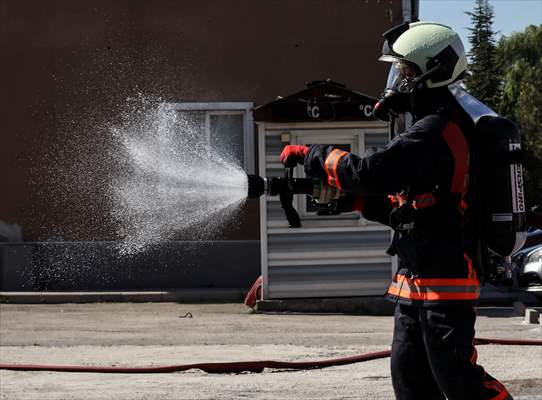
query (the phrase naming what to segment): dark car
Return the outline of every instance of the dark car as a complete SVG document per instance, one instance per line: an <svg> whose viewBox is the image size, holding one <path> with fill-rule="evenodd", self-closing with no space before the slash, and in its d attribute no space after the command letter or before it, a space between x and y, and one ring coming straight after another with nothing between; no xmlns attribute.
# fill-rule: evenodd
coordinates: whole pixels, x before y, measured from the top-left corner
<svg viewBox="0 0 542 400"><path fill-rule="evenodd" d="M529 230L526 242L523 247L512 255L510 261L494 253L490 250L489 257L489 261L496 273L496 279L488 280L487 282L500 287L508 287L508 290L517 290L529 292L537 296L542 303L542 229Z"/></svg>
<svg viewBox="0 0 542 400"><path fill-rule="evenodd" d="M522 249L532 247L536 245L542 245L542 229L533 229L528 232L526 241L525 242Z"/></svg>

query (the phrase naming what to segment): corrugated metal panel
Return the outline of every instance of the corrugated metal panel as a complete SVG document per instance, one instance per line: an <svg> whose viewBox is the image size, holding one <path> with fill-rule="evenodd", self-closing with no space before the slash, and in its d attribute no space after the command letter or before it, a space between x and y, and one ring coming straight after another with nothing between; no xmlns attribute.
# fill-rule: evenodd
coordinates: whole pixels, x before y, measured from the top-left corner
<svg viewBox="0 0 542 400"><path fill-rule="evenodd" d="M273 252L287 252L291 251L295 252L312 251L328 251L339 250L343 251L350 250L369 250L382 249L382 244L389 240L389 231L383 231L362 230L347 232L312 232L306 233L301 230L292 234L273 234L269 236L268 245L269 249Z"/></svg>
<svg viewBox="0 0 542 400"><path fill-rule="evenodd" d="M390 265L388 261L379 263L340 265L333 266L327 265L317 265L297 267L275 267L270 270L269 277L270 283L269 298L302 298L313 297L317 298L328 297L381 295L385 293L389 279Z"/></svg>
<svg viewBox="0 0 542 400"><path fill-rule="evenodd" d="M284 176L284 166L280 163L279 158L281 152L286 143L281 142L280 131L270 135L266 135L265 140L265 148L266 152L265 156L266 172L266 176L270 177L275 176Z"/></svg>
<svg viewBox="0 0 542 400"><path fill-rule="evenodd" d="M316 217L309 215L302 217L303 228L289 229L277 198L267 198L266 205L267 290L265 298L274 299L283 298L356 296L379 295L385 293L391 274L391 259L385 252L389 244L390 232L386 227L360 219L358 215L353 213L332 217ZM283 176L284 172L282 165L278 161L279 154L286 143L281 142L281 131L267 130L265 134L265 175L270 176ZM363 135L364 148L381 147L388 141L388 131L386 126L364 128L360 126L359 135ZM325 131L332 129L330 124Z"/></svg>

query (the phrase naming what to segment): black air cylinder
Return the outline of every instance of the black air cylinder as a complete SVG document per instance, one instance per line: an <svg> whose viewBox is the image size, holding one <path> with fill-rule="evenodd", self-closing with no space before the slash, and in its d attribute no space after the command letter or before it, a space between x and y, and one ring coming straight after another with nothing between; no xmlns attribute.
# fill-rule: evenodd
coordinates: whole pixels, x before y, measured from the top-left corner
<svg viewBox="0 0 542 400"><path fill-rule="evenodd" d="M522 247L526 238L526 220L521 159L521 139L519 130L513 122L500 116L484 116L477 122L476 131L479 136L478 139L480 159L480 195L475 197L482 202L480 209L483 214L483 231L489 248L496 253L504 257L508 256Z"/></svg>

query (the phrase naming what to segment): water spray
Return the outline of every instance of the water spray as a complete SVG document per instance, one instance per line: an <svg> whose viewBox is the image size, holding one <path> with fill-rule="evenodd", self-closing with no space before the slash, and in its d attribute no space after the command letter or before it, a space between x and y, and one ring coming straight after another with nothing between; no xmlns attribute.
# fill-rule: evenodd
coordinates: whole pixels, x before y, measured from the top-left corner
<svg viewBox="0 0 542 400"><path fill-rule="evenodd" d="M183 235L189 236L190 240L208 240L216 238L226 226L232 229L239 223L235 218L247 196L247 177L239 160L223 145L209 142L203 133L199 114L195 116L189 112L176 110L173 106L164 103L158 99L143 95L128 100L120 122L107 126L112 143L109 148L110 156L106 196L110 219L115 224L118 241L118 251L121 256L133 256Z"/></svg>

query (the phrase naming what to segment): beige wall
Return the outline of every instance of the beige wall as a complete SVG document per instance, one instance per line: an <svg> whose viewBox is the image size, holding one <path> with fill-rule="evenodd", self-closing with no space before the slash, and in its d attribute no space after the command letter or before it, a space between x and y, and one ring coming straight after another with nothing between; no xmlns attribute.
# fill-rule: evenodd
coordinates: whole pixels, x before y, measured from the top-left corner
<svg viewBox="0 0 542 400"><path fill-rule="evenodd" d="M83 240L112 238L114 227L102 212L103 201L89 182L89 190L77 202L70 191L50 193L47 189L57 164L74 161L59 156L75 141L89 141L105 147L108 139L94 129L99 124L118 117L119 104L138 91L161 97L166 101L249 101L260 104L302 89L305 81L330 77L352 89L377 97L385 82L386 66L376 61L382 45L381 32L402 21L401 0L129 0L45 1L3 0L0 5L1 99L1 120L0 171L2 175L0 194L0 219L21 224L26 240L44 239L60 235L67 239ZM245 207L241 227L223 237L253 239L259 238L256 202ZM77 229L72 227L86 217L91 222ZM101 150L89 148L90 153Z"/></svg>

